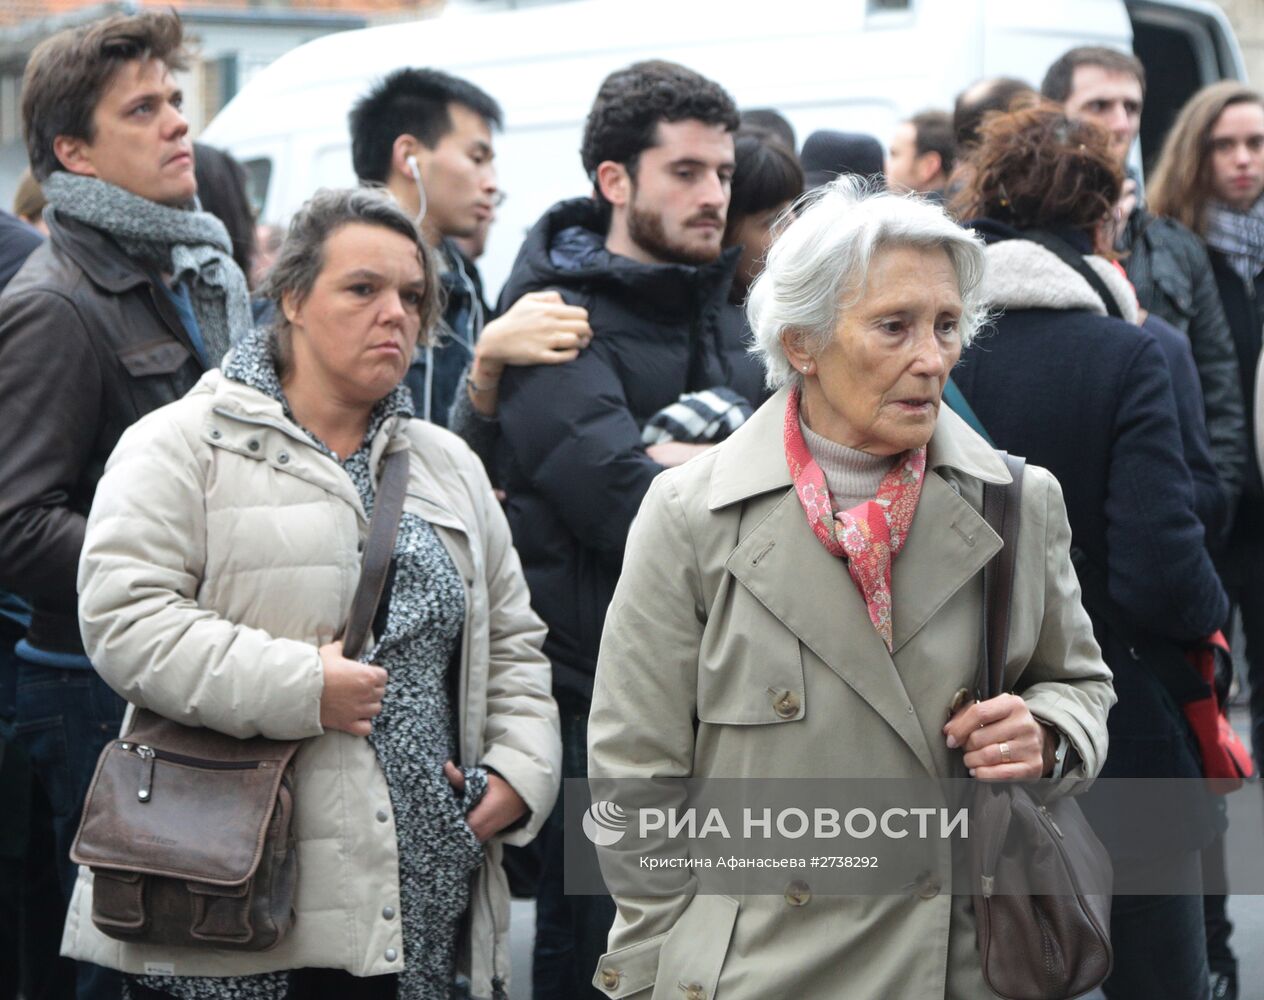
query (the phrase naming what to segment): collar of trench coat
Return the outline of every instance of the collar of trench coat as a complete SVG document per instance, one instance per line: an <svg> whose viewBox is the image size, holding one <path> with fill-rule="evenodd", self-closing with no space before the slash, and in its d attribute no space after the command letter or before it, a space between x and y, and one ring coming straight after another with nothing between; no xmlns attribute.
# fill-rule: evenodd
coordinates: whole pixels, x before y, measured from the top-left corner
<svg viewBox="0 0 1264 1000"><path fill-rule="evenodd" d="M896 666L901 650L954 594L976 576L1003 544L979 513L983 483L1008 484L1012 478L996 451L944 404L928 446L927 474L907 541L892 565L893 648L890 653L868 619L863 600L839 601L839 586L854 588L844 565L823 547L812 532L794 492L784 452L783 425L788 389L780 390L717 451L707 498L712 512L739 503L746 503L741 539L726 562L727 570L834 672L872 706L908 744L932 775L937 771L923 729L908 707L916 702ZM853 637L845 646L837 641L839 634Z"/></svg>

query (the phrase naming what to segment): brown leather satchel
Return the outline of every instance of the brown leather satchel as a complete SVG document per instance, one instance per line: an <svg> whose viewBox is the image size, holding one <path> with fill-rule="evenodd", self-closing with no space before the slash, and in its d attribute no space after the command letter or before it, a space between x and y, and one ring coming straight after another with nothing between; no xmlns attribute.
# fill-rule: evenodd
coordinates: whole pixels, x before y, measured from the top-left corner
<svg viewBox="0 0 1264 1000"><path fill-rule="evenodd" d="M1073 797L1065 795L1046 802L1032 786L1015 783L975 782L969 845L978 943L984 977L993 992L1007 1000L1061 1000L1082 995L1100 984L1109 974L1113 959L1109 936L1111 897L1101 889L1111 884L1111 860ZM982 700L1003 693L1003 672L1007 651L1024 460L1001 453L1014 479L1008 487L984 486L983 516L1004 542L1002 550L984 569L985 594L978 693Z"/></svg>
<svg viewBox="0 0 1264 1000"><path fill-rule="evenodd" d="M138 707L126 736L110 743L100 755L70 858L94 871L92 919L101 932L119 940L190 947L263 951L276 945L293 925L297 861L292 825L294 811L293 758L303 741L235 738L210 729L184 726ZM381 477L360 576L344 636L344 656L353 659L361 652L385 587L408 478L409 451L391 452Z"/></svg>

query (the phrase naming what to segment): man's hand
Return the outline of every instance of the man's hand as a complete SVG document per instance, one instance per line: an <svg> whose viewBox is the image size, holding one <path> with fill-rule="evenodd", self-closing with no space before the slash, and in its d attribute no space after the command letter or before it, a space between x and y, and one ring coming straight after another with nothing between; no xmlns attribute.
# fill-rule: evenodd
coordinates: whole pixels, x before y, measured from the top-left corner
<svg viewBox="0 0 1264 1000"><path fill-rule="evenodd" d="M323 666L324 680L320 703L320 723L326 729L340 730L357 736L367 736L371 731L371 721L381 712L387 677L387 671L377 666L347 659L342 654L343 646L341 640L320 647L318 651Z"/></svg>
<svg viewBox="0 0 1264 1000"><path fill-rule="evenodd" d="M504 779L493 773L488 773L488 789L475 807L467 814L466 821L480 843L484 843L501 830L515 822L528 811L526 803ZM465 785L464 774L449 760L444 766L445 776L456 791L463 792Z"/></svg>
<svg viewBox="0 0 1264 1000"><path fill-rule="evenodd" d="M715 445L705 444L695 444L670 441L646 447L646 455L659 464L669 468L681 465L708 450Z"/></svg>

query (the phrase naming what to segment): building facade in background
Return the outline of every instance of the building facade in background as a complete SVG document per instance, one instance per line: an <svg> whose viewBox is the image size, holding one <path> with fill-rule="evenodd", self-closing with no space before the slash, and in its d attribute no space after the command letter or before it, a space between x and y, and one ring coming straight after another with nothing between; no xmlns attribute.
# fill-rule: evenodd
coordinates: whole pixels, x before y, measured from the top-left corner
<svg viewBox="0 0 1264 1000"><path fill-rule="evenodd" d="M27 163L20 130L19 99L22 74L29 54L40 41L59 30L118 12L131 12L147 6L177 9L184 21L186 42L193 56L189 71L180 75L191 132L195 136L250 78L288 50L327 33L359 28L386 20L431 16L442 8L444 0L151 0L104 2L97 0L0 0L0 207L9 208L19 175Z"/></svg>

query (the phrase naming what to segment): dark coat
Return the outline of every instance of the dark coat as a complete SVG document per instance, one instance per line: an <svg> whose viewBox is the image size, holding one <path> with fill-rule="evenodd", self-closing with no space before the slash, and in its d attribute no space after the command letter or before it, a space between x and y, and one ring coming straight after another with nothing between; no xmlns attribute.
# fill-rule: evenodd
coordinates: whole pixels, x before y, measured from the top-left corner
<svg viewBox="0 0 1264 1000"><path fill-rule="evenodd" d="M1113 601L1143 633L1181 642L1195 641L1221 627L1229 605L1206 549L1203 529L1195 513L1191 476L1184 458L1171 377L1162 350L1153 335L1130 323L1108 317L1086 282L1049 253L1047 270L995 253L997 246L1020 235L1006 227L986 222L974 224L989 243L988 285L993 306L1007 310L966 352L952 376L999 447L1052 471L1063 487L1073 542L1104 575ZM1200 777L1200 765L1179 705L1149 667L1132 656L1128 639L1115 633L1090 606L1094 630L1113 675L1118 702L1109 718L1110 749L1102 777ZM1188 809L1163 831L1169 850L1192 850L1208 841L1215 830L1209 809ZM1026 297L1017 302L1001 289L1006 281ZM1079 287L1097 304L1092 312ZM1020 273L1004 273L1018 262ZM1043 299L1056 307L1038 307Z"/></svg>
<svg viewBox="0 0 1264 1000"><path fill-rule="evenodd" d="M1249 394L1240 387L1253 376L1254 368L1240 376L1238 359L1204 244L1193 232L1174 220L1152 215L1140 205L1131 215L1123 236L1124 264L1142 307L1166 320L1189 338L1202 389L1208 434L1214 461L1232 503L1249 477L1246 415L1252 411L1244 403Z"/></svg>
<svg viewBox="0 0 1264 1000"><path fill-rule="evenodd" d="M594 335L591 345L568 364L506 369L500 388L500 463L515 544L523 561L535 609L550 627L544 650L553 662L555 688L585 702L590 698L604 616L620 572L628 529L650 484L663 467L648 457L640 437L645 421L684 393L731 383L732 372L719 325L738 251L734 249L709 266L646 265L605 250L605 226L595 202L585 198L558 203L534 226L523 245L501 297L502 308L529 291L556 289L568 303L587 308Z"/></svg>
<svg viewBox="0 0 1264 1000"><path fill-rule="evenodd" d="M765 383L765 370L762 362L749 352L754 339L748 323L743 305L727 300L722 307L718 317L722 347L731 373L728 386L746 399L756 409L774 393Z"/></svg>
<svg viewBox="0 0 1264 1000"><path fill-rule="evenodd" d="M1222 542L1230 520L1231 500L1216 469L1211 452L1199 376L1188 339L1169 323L1155 314L1149 314L1142 325L1145 330L1153 334L1164 354L1171 378L1186 463L1191 473L1194 495L1194 510L1204 527L1209 546L1215 551L1218 542Z"/></svg>
<svg viewBox="0 0 1264 1000"><path fill-rule="evenodd" d="M11 214L0 210L0 293L20 269L30 254L39 246L43 239L39 232Z"/></svg>
<svg viewBox="0 0 1264 1000"><path fill-rule="evenodd" d="M33 646L55 652L82 653L77 611L76 577L87 512L106 461L124 430L143 415L184 395L202 374L203 365L168 295L104 233L49 211L50 239L34 251L0 298L0 483L0 587L30 600L35 609L28 637Z"/></svg>
<svg viewBox="0 0 1264 1000"><path fill-rule="evenodd" d="M1255 413L1255 374L1261 348L1264 311L1260 305L1260 297L1264 295L1264 270L1256 275L1253 282L1248 283L1233 269L1225 255L1210 247L1207 253L1232 336L1241 393L1248 413ZM1249 456L1244 492L1245 499L1257 506L1264 506L1264 492L1254 435L1248 435L1244 450Z"/></svg>
<svg viewBox="0 0 1264 1000"><path fill-rule="evenodd" d="M461 388L464 374L473 360L474 346L482 330L486 309L482 296L482 284L476 268L450 240L444 240L437 251L445 266L440 279L444 306L435 344L419 349L404 379L412 397L416 415L442 427L449 428L451 411ZM429 406L427 410L427 383L429 379Z"/></svg>

